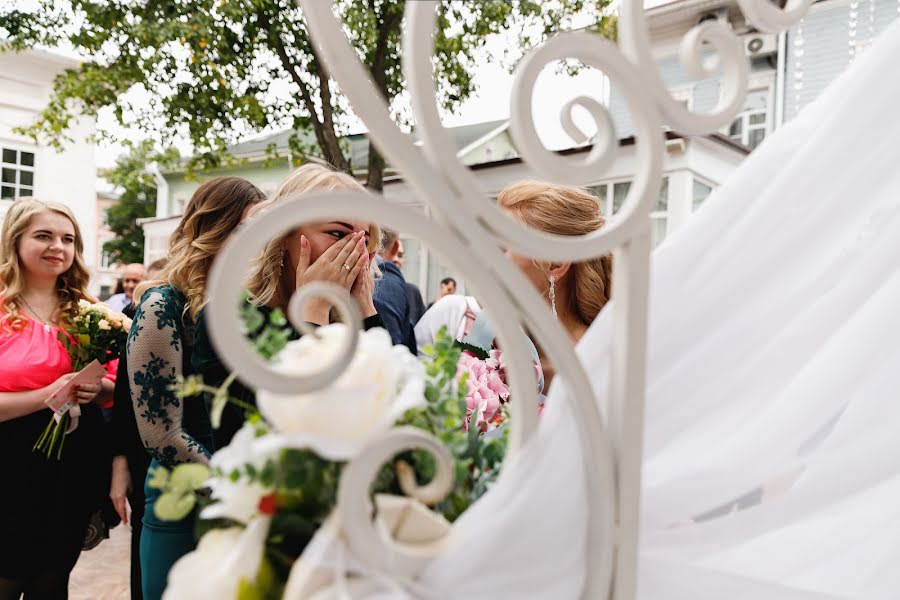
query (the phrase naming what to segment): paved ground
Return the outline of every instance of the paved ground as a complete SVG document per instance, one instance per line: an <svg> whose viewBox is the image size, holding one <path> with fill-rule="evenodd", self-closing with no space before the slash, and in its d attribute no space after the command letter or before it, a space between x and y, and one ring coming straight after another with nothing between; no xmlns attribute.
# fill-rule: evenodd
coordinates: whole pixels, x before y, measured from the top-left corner
<svg viewBox="0 0 900 600"><path fill-rule="evenodd" d="M110 539L105 540L92 550L82 553L71 575L70 582L70 600L126 600L130 599L129 575L131 530L127 526L120 525L110 532Z"/></svg>

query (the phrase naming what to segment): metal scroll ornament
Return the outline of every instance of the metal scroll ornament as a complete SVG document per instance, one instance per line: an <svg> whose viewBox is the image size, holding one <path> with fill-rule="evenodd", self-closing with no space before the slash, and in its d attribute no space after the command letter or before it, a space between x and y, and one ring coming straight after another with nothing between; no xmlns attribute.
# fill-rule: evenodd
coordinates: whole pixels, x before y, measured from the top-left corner
<svg viewBox="0 0 900 600"><path fill-rule="evenodd" d="M468 282L491 317L509 362L513 404L510 454L527 444L537 429L533 377L522 327L524 323L565 380L586 460L582 470L591 507L587 539L585 598L631 599L636 596L650 242L650 208L660 189L664 151L663 125L687 134L711 133L730 123L744 105L749 67L737 35L723 22L703 22L686 33L680 48L681 63L689 75L700 80L722 70L722 100L710 113L692 113L668 94L653 58L641 0L624 0L618 20L619 45L585 32L560 33L529 53L516 68L512 97L510 129L519 153L538 176L556 182L583 185L597 181L615 158L617 138L607 109L593 97L577 97L562 107L561 124L577 144L586 138L570 117L576 105L591 113L598 130L589 153L577 160L548 151L535 131L531 98L538 75L545 66L561 59L576 59L605 73L626 99L635 127L638 171L622 208L604 230L580 237L557 236L530 229L501 213L457 155L439 117L432 63L437 1L406 2L403 68L422 145L417 147L399 128L344 33L329 1L298 0L317 52L367 128L371 140L431 210L437 221L368 193L310 193L300 202L285 201L249 223L223 250L213 270L210 287L210 321L222 323L238 322L234 301L242 285L241 276L269 238L303 223L350 216L416 233ZM576 261L614 252L612 360L605 416L567 336L529 282L504 257L501 246L539 260ZM418 431L398 427L373 443L370 454L350 462L343 475L337 511L345 524L343 536L358 559L393 576L414 577L441 548L439 543L424 553L388 543L375 533L367 492L381 462L392 454L411 447L428 449L445 468L450 454L435 440ZM249 386L279 392L302 392L326 387L348 362L340 360L310 377L298 378L274 372L250 350L238 328L213 328L213 340L225 360ZM789 0L783 9L767 0L738 0L745 17L761 32L782 31L802 17L813 0ZM324 294L333 299L348 322L359 323L350 299L333 289L317 287L292 300L290 315L299 316L299 305L311 295ZM446 476L434 485L445 494L450 483ZM356 338L348 340L344 356L352 354Z"/></svg>

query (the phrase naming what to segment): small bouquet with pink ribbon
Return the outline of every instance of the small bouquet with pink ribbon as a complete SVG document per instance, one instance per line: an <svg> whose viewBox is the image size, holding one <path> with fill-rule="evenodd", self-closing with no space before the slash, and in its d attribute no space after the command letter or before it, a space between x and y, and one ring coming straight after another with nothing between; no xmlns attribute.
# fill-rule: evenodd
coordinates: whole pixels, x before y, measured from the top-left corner
<svg viewBox="0 0 900 600"><path fill-rule="evenodd" d="M70 326L60 331L59 338L70 356L73 372L79 373L44 402L55 412L32 449L49 458L61 459L65 436L77 428L81 410L73 394L74 386L80 383L99 380L106 371L102 366L122 355L131 324L131 319L100 304L93 304L85 300L80 300Z"/></svg>

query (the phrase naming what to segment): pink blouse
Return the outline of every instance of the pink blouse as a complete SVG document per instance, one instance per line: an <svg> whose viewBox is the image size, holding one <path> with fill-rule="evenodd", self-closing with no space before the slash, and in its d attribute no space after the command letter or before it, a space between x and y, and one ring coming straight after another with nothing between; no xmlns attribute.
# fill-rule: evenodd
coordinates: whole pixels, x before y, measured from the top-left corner
<svg viewBox="0 0 900 600"><path fill-rule="evenodd" d="M57 337L61 328L55 327L46 328L43 324L35 321L23 313L26 320L23 329L11 331L0 330L0 392L20 392L42 388L52 383L63 375L72 371L71 360L64 346ZM103 378L115 383L118 360L113 360L105 365L108 374Z"/></svg>

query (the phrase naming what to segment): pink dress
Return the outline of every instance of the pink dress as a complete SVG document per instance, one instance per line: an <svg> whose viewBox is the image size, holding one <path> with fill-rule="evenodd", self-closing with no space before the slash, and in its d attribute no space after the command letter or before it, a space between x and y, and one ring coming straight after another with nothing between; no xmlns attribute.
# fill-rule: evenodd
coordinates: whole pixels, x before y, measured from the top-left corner
<svg viewBox="0 0 900 600"><path fill-rule="evenodd" d="M62 461L50 461L31 450L53 413L48 409L0 423L0 464L5 482L0 491L0 577L19 579L28 577L41 569L71 568L78 556L90 516L108 493L111 460L103 418L99 407L93 403L83 405L78 428L66 438ZM71 370L71 362L65 348L57 338L59 330L28 319L23 328L12 332L0 330L0 392L19 392L45 387ZM111 361L107 366L107 379L114 381L117 361Z"/></svg>

